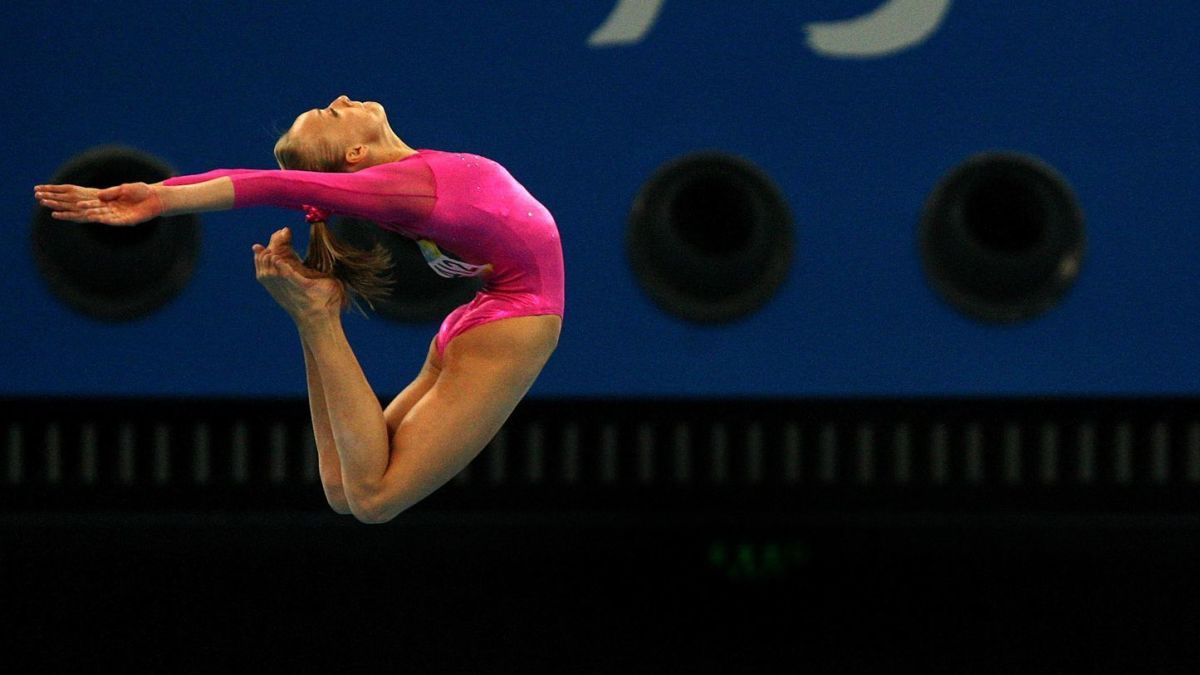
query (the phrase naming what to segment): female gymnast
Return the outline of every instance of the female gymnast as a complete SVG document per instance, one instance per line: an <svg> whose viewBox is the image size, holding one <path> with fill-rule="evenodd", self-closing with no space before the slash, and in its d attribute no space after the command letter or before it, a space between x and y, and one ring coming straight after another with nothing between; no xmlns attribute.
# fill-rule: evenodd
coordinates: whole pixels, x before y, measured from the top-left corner
<svg viewBox="0 0 1200 675"><path fill-rule="evenodd" d="M295 322L303 346L311 414L325 495L334 510L369 524L387 522L451 479L487 445L532 385L558 343L564 306L564 270L558 232L551 214L499 164L476 155L412 149L395 134L381 104L339 97L326 107L301 113L274 146L280 170L224 170L172 178L158 184L132 183L101 190L71 185L36 185L34 196L60 220L130 226L159 216L266 205L307 211L312 230L308 255L303 263L293 251L287 227L274 233L267 244L252 246L257 279ZM382 408L344 334L340 317L353 293L370 301L386 292L387 254L354 250L335 241L323 222L332 213L366 219L415 239L432 268L442 276L482 276L485 285L473 300L449 313L433 339L420 372L387 406Z"/></svg>

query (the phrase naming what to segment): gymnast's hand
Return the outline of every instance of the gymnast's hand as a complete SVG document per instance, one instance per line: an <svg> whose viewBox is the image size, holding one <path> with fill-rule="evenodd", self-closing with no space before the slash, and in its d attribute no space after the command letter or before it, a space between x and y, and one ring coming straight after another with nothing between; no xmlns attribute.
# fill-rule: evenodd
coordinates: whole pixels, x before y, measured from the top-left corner
<svg viewBox="0 0 1200 675"><path fill-rule="evenodd" d="M53 218L75 222L94 222L119 226L135 225L152 219L162 214L164 210L162 200L155 188L145 183L128 183L105 189L88 188L72 185L35 185L35 197L42 206L51 209Z"/></svg>
<svg viewBox="0 0 1200 675"><path fill-rule="evenodd" d="M333 278L318 272L304 265L291 246L291 232L287 227L273 233L267 247L255 243L252 249L255 255L256 278L283 309L298 322L317 316L339 311L342 304L344 290L341 283Z"/></svg>
<svg viewBox="0 0 1200 675"><path fill-rule="evenodd" d="M96 200L101 188L79 186L68 184L59 185L36 185L34 195L40 205L53 211L52 216L64 219L74 219L83 215L79 203Z"/></svg>

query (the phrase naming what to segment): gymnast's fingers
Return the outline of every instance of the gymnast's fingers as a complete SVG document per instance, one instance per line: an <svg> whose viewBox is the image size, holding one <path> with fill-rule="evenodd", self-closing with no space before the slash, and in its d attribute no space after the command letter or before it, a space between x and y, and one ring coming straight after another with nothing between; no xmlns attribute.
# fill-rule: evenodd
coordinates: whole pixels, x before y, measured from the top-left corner
<svg viewBox="0 0 1200 675"><path fill-rule="evenodd" d="M97 206L91 207L83 207L77 206L74 210L61 212L55 211L51 213L52 217L75 222L89 222L120 226L128 226L132 224L110 208Z"/></svg>
<svg viewBox="0 0 1200 675"><path fill-rule="evenodd" d="M84 189L80 187L68 184L56 184L54 185L38 185L34 186L35 196L40 194L64 196Z"/></svg>
<svg viewBox="0 0 1200 675"><path fill-rule="evenodd" d="M94 222L94 220L87 212L75 210L69 211L52 211L50 215L55 219L81 223Z"/></svg>
<svg viewBox="0 0 1200 675"><path fill-rule="evenodd" d="M78 202L72 201L65 201L44 196L38 198L38 201L41 206L57 211L62 211L75 210L78 206Z"/></svg>

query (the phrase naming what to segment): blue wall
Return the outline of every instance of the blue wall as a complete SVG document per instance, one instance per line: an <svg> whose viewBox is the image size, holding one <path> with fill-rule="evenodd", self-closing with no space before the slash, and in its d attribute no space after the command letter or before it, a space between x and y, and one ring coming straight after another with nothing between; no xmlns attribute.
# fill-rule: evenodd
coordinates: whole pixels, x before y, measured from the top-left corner
<svg viewBox="0 0 1200 675"><path fill-rule="evenodd" d="M753 395L1196 394L1200 389L1197 330L1200 191L1196 175L1200 3L1183 0L1143 3L955 1L928 41L881 58L837 59L818 54L805 43L804 24L869 13L883 0L722 2L668 1L642 41L594 49L587 41L614 7L614 0L467 2L160 3L136 2L10 3L2 24L0 145L7 160L0 195L9 222L0 231L0 266L6 286L0 310L0 395L297 395L303 393L303 368L291 323L254 281L249 247L282 225L302 225L299 215L267 209L205 215L200 267L186 291L154 316L114 326L83 318L51 296L30 257L31 188L83 149L116 141L159 156L184 174L216 167L270 167L272 139L296 114L343 93L384 102L397 131L413 146L478 152L501 161L557 214L568 267L568 315L560 349L533 392L538 395ZM777 296L761 312L729 326L696 326L664 314L641 293L625 260L624 230L631 199L656 167L682 153L714 148L749 158L776 179L796 216L795 267ZM964 318L929 290L914 239L922 202L942 175L971 154L991 148L1033 153L1065 174L1081 201L1087 220L1087 253L1079 282L1059 307L1032 322L998 328ZM390 394L415 374L435 326L350 317L346 328L376 390Z"/></svg>

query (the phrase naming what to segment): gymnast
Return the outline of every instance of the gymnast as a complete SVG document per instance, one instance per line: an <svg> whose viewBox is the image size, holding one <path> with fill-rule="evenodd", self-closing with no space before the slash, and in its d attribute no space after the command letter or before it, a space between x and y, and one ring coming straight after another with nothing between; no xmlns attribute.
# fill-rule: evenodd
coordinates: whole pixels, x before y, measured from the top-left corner
<svg viewBox="0 0 1200 675"><path fill-rule="evenodd" d="M36 185L35 198L59 220L133 226L159 216L266 205L306 211L312 234L304 262L294 253L288 228L274 232L266 245L252 246L257 279L294 322L303 346L310 408L323 488L331 508L366 523L386 523L459 473L491 440L532 385L558 343L564 307L564 270L558 231L551 214L499 164L480 156L409 148L392 129L382 105L339 97L326 107L303 112L277 142L273 151L281 170L222 170L172 178L157 184L133 183L102 189L68 185ZM416 378L384 408L369 384L343 331L340 314L356 296L370 302L387 294L390 263L384 250L360 251L335 240L325 222L331 213L369 220L417 241L429 265L441 276L479 276L485 281L477 296L445 317Z"/></svg>

